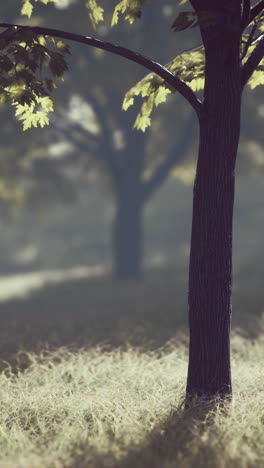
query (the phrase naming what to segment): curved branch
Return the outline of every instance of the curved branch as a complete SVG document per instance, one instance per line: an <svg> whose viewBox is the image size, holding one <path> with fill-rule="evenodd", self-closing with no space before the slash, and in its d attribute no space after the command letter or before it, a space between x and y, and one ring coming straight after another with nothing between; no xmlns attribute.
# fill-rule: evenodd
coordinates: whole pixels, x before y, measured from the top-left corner
<svg viewBox="0 0 264 468"><path fill-rule="evenodd" d="M254 50L251 54L246 62L243 66L241 70L241 85L242 89L246 84L251 76L254 72L264 56L264 34L261 34L254 42L254 43L258 42L258 43Z"/></svg>
<svg viewBox="0 0 264 468"><path fill-rule="evenodd" d="M15 24L4 23L0 23L0 27L5 28L13 27L18 28L29 29L40 35L56 37L92 46L126 58L129 60L144 66L144 67L160 76L162 78L184 97L191 105L196 112L199 118L202 112L203 106L200 100L196 96L189 86L179 78L173 74L162 65L138 53L124 47L115 45L114 44L97 39L63 31L54 29L35 26L34 27Z"/></svg>

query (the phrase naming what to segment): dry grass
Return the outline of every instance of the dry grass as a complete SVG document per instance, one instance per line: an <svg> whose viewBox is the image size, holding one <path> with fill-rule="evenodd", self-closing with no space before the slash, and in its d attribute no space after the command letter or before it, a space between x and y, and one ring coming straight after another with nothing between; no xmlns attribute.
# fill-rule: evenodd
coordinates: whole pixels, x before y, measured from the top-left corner
<svg viewBox="0 0 264 468"><path fill-rule="evenodd" d="M234 399L227 415L217 406L203 421L197 417L197 408L184 413L180 407L184 395L187 365L187 351L184 339L179 335L174 341L154 351L128 346L112 350L98 346L72 351L65 347L40 354L29 354L30 365L25 371L15 375L7 366L0 378L0 438L1 468L43 468L128 467L139 468L206 467L210 468L237 467L241 468L262 467L264 458L264 373L263 369L264 351L264 334L252 341L234 334L232 341Z"/></svg>

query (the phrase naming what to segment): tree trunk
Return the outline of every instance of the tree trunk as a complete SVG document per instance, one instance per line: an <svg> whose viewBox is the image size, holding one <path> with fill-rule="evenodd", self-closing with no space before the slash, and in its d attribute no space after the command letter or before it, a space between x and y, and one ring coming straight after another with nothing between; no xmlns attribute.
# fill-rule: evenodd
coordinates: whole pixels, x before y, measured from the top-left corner
<svg viewBox="0 0 264 468"><path fill-rule="evenodd" d="M116 213L114 224L113 234L114 250L114 267L115 277L120 280L137 280L141 278L142 274L143 246L143 224L142 213L143 205L139 200L136 193L132 191L128 193L122 192L118 198Z"/></svg>
<svg viewBox="0 0 264 468"><path fill-rule="evenodd" d="M204 103L205 115L200 120L200 142L193 198L193 209L189 277L189 327L190 331L189 358L186 398L187 408L194 395L211 398L218 395L224 397L231 396L232 392L230 362L230 339L232 272L232 228L235 178L234 172L240 131L240 119L241 97L239 47L239 38L227 37L212 41L204 33L203 37L206 53L205 99Z"/></svg>
<svg viewBox="0 0 264 468"><path fill-rule="evenodd" d="M143 134L138 132L134 135L130 131L126 139L126 147L119 154L119 165L120 175L115 181L116 207L115 218L113 224L113 268L115 277L120 280L138 280L142 278L143 255L143 207L144 203L143 196L143 184L141 180L142 172L144 165L144 151L145 139Z"/></svg>

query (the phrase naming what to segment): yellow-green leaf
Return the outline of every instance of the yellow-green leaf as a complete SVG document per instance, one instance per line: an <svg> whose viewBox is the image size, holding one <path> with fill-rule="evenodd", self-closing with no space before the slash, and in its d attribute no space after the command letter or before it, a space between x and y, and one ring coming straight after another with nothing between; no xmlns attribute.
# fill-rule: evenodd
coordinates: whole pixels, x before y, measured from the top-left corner
<svg viewBox="0 0 264 468"><path fill-rule="evenodd" d="M150 117L139 114L136 119L135 124L134 122L133 128L135 128L143 131L144 133L146 129L146 128L150 126L151 125L151 121Z"/></svg>
<svg viewBox="0 0 264 468"><path fill-rule="evenodd" d="M247 84L251 89L253 89L260 85L264 85L264 72L260 70L256 70L252 75L248 81Z"/></svg>
<svg viewBox="0 0 264 468"><path fill-rule="evenodd" d="M42 107L47 112L52 112L54 110L53 106L53 102L49 96L45 96L45 97L38 98L37 101Z"/></svg>
<svg viewBox="0 0 264 468"><path fill-rule="evenodd" d="M28 16L28 18L30 18L32 14L33 8L33 6L30 0L23 0L23 5L21 9L21 15Z"/></svg>
<svg viewBox="0 0 264 468"><path fill-rule="evenodd" d="M44 112L39 111L36 113L37 119L38 117L38 122L37 122L40 126L42 128L47 125L49 124L49 120L48 115Z"/></svg>
<svg viewBox="0 0 264 468"><path fill-rule="evenodd" d="M160 86L157 91L155 95L155 106L157 106L161 103L166 101L167 95L171 93L171 90L167 88L163 87L165 86Z"/></svg>
<svg viewBox="0 0 264 468"><path fill-rule="evenodd" d="M103 21L104 17L104 9L98 5L97 0L86 0L85 5L89 12L89 17L91 21L93 27L96 28L96 25L101 21Z"/></svg>
<svg viewBox="0 0 264 468"><path fill-rule="evenodd" d="M128 108L134 104L134 98L126 94L123 101L122 105L122 109L126 111Z"/></svg>

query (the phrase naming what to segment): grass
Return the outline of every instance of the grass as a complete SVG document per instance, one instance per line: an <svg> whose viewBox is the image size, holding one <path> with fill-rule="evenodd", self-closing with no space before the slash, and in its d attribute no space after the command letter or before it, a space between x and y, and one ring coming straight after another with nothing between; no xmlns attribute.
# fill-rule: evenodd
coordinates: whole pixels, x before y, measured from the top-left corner
<svg viewBox="0 0 264 468"><path fill-rule="evenodd" d="M185 302L186 296L185 284L175 272L169 271L161 274L152 274L142 283L121 285L107 278L87 281L81 280L46 287L24 299L16 299L0 305L0 468L197 468L252 468L263 467L264 453L264 373L263 369L264 351L264 323L261 319L261 309L256 303L249 313L246 302L238 314L238 304L243 305L244 297L235 298L232 341L233 403L225 412L219 405L206 412L201 405L184 412L181 405L184 397L187 369L187 346ZM240 291L245 295L245 288L240 285Z"/></svg>
<svg viewBox="0 0 264 468"><path fill-rule="evenodd" d="M119 467L150 468L191 467L262 467L264 457L264 384L263 360L264 356L264 334L253 341L234 335L232 341L234 398L231 409L226 416L219 407L214 409L214 418L200 424L191 409L184 414L180 407L184 395L187 364L187 348L179 335L177 343L168 343L160 349L146 351L130 346L110 350L97 346L87 349L79 349L74 352L62 347L54 351L46 351L39 354L29 353L30 365L23 372L13 373L7 365L0 378L0 438L1 468L49 468Z"/></svg>

